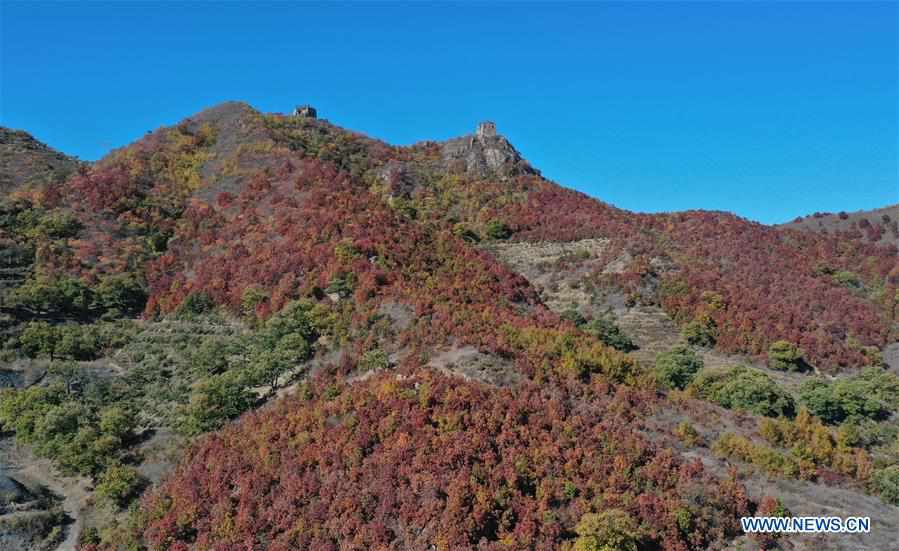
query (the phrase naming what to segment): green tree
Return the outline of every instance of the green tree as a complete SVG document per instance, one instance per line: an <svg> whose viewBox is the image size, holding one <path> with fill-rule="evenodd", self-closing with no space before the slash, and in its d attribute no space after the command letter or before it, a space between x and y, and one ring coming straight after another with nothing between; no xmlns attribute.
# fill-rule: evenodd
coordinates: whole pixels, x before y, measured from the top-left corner
<svg viewBox="0 0 899 551"><path fill-rule="evenodd" d="M134 414L130 410L126 409L119 405L113 405L107 407L100 411L99 418L99 429L103 434L112 436L124 441L132 436L136 427L136 419Z"/></svg>
<svg viewBox="0 0 899 551"><path fill-rule="evenodd" d="M488 238L496 240L504 240L512 236L512 231L504 222L497 220L491 220L486 225L485 230L485 234Z"/></svg>
<svg viewBox="0 0 899 551"><path fill-rule="evenodd" d="M793 397L762 372L743 366L737 366L732 368L716 369L704 369L694 379L689 388L701 397L729 409L740 409L771 417L784 416L792 417L795 413L795 403Z"/></svg>
<svg viewBox="0 0 899 551"><path fill-rule="evenodd" d="M45 277L37 277L26 281L14 291L12 298L18 304L33 310L71 314L80 316L86 314L92 301L92 294L89 288L79 279L68 277L55 278Z"/></svg>
<svg viewBox="0 0 899 551"><path fill-rule="evenodd" d="M106 469L99 478L95 487L95 492L100 501L117 508L125 506L136 495L145 482L139 473L134 467L122 465L113 465Z"/></svg>
<svg viewBox="0 0 899 551"><path fill-rule="evenodd" d="M592 320L582 327L584 331L593 335L600 339L603 343L619 351L628 352L639 349L631 338L622 332L620 328L611 317L604 316Z"/></svg>
<svg viewBox="0 0 899 551"><path fill-rule="evenodd" d="M703 360L690 348L680 344L669 351L658 354L655 366L656 379L661 386L674 389L683 389L687 387L696 375L703 367Z"/></svg>
<svg viewBox="0 0 899 551"><path fill-rule="evenodd" d="M143 285L135 275L130 273L124 273L105 277L95 286L92 307L117 314L132 315L139 313L143 309L147 299L147 294Z"/></svg>
<svg viewBox="0 0 899 551"><path fill-rule="evenodd" d="M252 406L255 400L255 395L248 390L246 382L240 374L230 371L223 374L204 378L194 384L188 403L181 411L179 426L180 430L186 434L195 435L219 428L229 420L235 418Z"/></svg>
<svg viewBox="0 0 899 551"><path fill-rule="evenodd" d="M85 326L74 324L67 324L56 328L58 337L54 352L55 356L68 359L85 361L95 359L100 354L100 344L96 333L91 326Z"/></svg>
<svg viewBox="0 0 899 551"><path fill-rule="evenodd" d="M65 361L63 362L52 362L47 372L58 378L65 384L66 394L70 396L79 392L84 382L84 372L74 361Z"/></svg>
<svg viewBox="0 0 899 551"><path fill-rule="evenodd" d="M861 376L829 382L819 379L808 380L800 386L799 399L804 403L812 414L831 424L835 424L850 420L868 419L877 420L887 417L891 411L896 409L896 396L889 393L890 383L896 384L896 375L885 373L881 376L866 370Z"/></svg>
<svg viewBox="0 0 899 551"><path fill-rule="evenodd" d="M253 370L255 383L266 384L270 387L270 393L274 393L278 388L280 377L295 368L310 358L312 349L311 345L303 335L298 333L290 333L279 338L272 349L259 348L253 360L255 364Z"/></svg>
<svg viewBox="0 0 899 551"><path fill-rule="evenodd" d="M180 317L190 318L211 312L215 305L213 301L209 295L203 292L197 292L189 294L179 307L177 312Z"/></svg>
<svg viewBox="0 0 899 551"><path fill-rule="evenodd" d="M858 275L850 271L841 271L834 273L832 277L834 282L839 285L852 289L860 289L862 286L862 282Z"/></svg>
<svg viewBox="0 0 899 551"><path fill-rule="evenodd" d="M804 353L799 347L787 341L779 340L771 344L768 351L768 366L773 369L784 371L798 372L808 370L808 366L803 357Z"/></svg>
<svg viewBox="0 0 899 551"><path fill-rule="evenodd" d="M310 304L303 302L294 302L289 304L280 312L268 320L253 338L251 363L254 382L258 384L269 384L272 393L276 390L280 376L309 360L313 353L313 344L319 336L310 318Z"/></svg>
<svg viewBox="0 0 899 551"><path fill-rule="evenodd" d="M226 371L232 366L232 358L240 355L244 352L243 347L237 339L225 337L212 336L202 340L191 355L191 366L196 374L203 376L216 375Z"/></svg>
<svg viewBox="0 0 899 551"><path fill-rule="evenodd" d="M255 287L247 287L243 293L241 303L242 313L246 316L251 316L255 315L256 307L265 301L269 298L268 293L263 289Z"/></svg>
<svg viewBox="0 0 899 551"><path fill-rule="evenodd" d="M696 346L707 347L711 347L715 345L717 334L717 328L715 322L710 318L702 320L695 320L688 323L682 330L682 334L689 344Z"/></svg>
<svg viewBox="0 0 899 551"><path fill-rule="evenodd" d="M32 233L46 238L55 239L61 239L75 237L83 227L80 221L72 215L55 212L41 216Z"/></svg>
<svg viewBox="0 0 899 551"><path fill-rule="evenodd" d="M456 223L453 228L453 234L467 242L472 243L476 243L480 241L480 236L472 230L463 224L461 223Z"/></svg>
<svg viewBox="0 0 899 551"><path fill-rule="evenodd" d="M56 347L59 337L58 332L55 327L44 321L30 321L19 336L20 345L25 354L31 357L36 357L45 355L53 359Z"/></svg>

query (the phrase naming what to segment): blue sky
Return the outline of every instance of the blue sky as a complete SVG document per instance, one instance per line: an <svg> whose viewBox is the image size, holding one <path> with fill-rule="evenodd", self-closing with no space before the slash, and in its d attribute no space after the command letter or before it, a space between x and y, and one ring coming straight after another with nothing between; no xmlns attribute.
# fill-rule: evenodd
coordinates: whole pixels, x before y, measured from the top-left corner
<svg viewBox="0 0 899 551"><path fill-rule="evenodd" d="M899 62L899 2L761 3L757 2L517 4L505 3L310 4L9 2L1 1L0 124L28 130L57 149L91 161L161 125L168 125L223 100L240 99L266 111L289 111L295 103L311 103L331 122L398 144L470 133L479 119L490 119L547 177L624 208L647 212L698 208L727 210L771 224L816 211L857 210L899 202Z"/></svg>

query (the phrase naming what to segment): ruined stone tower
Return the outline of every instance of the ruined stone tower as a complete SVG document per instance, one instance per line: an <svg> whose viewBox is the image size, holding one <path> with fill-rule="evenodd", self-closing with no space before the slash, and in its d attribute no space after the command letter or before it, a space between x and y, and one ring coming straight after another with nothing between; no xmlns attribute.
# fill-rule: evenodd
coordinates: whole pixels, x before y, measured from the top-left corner
<svg viewBox="0 0 899 551"><path fill-rule="evenodd" d="M478 124L476 132L476 136L479 138L495 137L497 133L495 123L490 121L484 121Z"/></svg>
<svg viewBox="0 0 899 551"><path fill-rule="evenodd" d="M309 118L313 118L313 119L317 117L317 113L315 108L309 105L302 105L296 107L293 112L293 116L300 117Z"/></svg>

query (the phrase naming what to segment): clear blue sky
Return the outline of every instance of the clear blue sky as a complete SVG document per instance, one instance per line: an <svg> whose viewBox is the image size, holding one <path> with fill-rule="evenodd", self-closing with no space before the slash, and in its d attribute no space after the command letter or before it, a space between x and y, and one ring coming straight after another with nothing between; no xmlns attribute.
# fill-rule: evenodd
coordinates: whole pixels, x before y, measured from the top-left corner
<svg viewBox="0 0 899 551"><path fill-rule="evenodd" d="M2 2L2 52L0 120L6 126L26 129L58 149L91 161L161 125L168 125L222 100L241 99L264 111L288 111L297 103L311 103L331 122L398 144L470 133L479 119L490 119L548 177L624 208L641 211L724 209L764 222L780 222L815 211L855 210L899 202L899 62L899 3L764 3L748 2L553 4L280 4Z"/></svg>

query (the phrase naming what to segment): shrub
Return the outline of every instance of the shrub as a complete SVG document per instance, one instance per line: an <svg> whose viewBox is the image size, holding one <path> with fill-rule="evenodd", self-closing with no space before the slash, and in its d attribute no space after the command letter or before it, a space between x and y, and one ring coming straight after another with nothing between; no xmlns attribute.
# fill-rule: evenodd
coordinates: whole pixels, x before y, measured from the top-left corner
<svg viewBox="0 0 899 551"><path fill-rule="evenodd" d="M756 511L754 516L761 517L785 517L790 516L790 512L783 504L780 499L766 495L762 498ZM758 533L753 536L759 543L763 549L768 549L775 548L777 540L780 539L780 534L774 533Z"/></svg>
<svg viewBox="0 0 899 551"><path fill-rule="evenodd" d="M729 368L701 371L691 384L691 390L701 397L729 409L740 409L771 417L784 416L793 416L795 412L795 404L791 395L782 389L764 373L742 366Z"/></svg>
<svg viewBox="0 0 899 551"><path fill-rule="evenodd" d="M710 347L714 347L716 340L715 336L716 334L714 321L710 320L703 321L695 320L688 323L682 330L682 334L688 343L695 346Z"/></svg>
<svg viewBox="0 0 899 551"><path fill-rule="evenodd" d="M888 503L899 506L899 465L892 465L874 472L873 481L875 491Z"/></svg>
<svg viewBox="0 0 899 551"><path fill-rule="evenodd" d="M103 502L115 507L123 507L134 497L145 482L136 469L130 466L115 465L106 469L99 478L95 487L96 496Z"/></svg>
<svg viewBox="0 0 899 551"><path fill-rule="evenodd" d="M92 294L89 288L80 279L68 277L53 278L47 277L37 277L26 281L12 293L14 303L39 311L69 314L81 316L86 314L92 301Z"/></svg>
<svg viewBox="0 0 899 551"><path fill-rule="evenodd" d="M478 243L480 240L480 236L475 232L463 224L456 224L453 228L453 234L465 241L471 243Z"/></svg>
<svg viewBox="0 0 899 551"><path fill-rule="evenodd" d="M585 317L579 312L575 309L571 308L566 310L559 315L561 319L569 321L579 328L585 325L587 321Z"/></svg>
<svg viewBox="0 0 899 551"><path fill-rule="evenodd" d="M574 546L575 551L637 551L639 540L637 536L638 526L634 519L627 512L620 509L609 509L600 513L588 513L582 516L574 529L578 536Z"/></svg>
<svg viewBox="0 0 899 551"><path fill-rule="evenodd" d="M326 293L332 294L332 293L336 294L341 298L347 298L352 295L356 285L356 279L355 274L351 273L341 273L336 275L331 279L327 288L325 289Z"/></svg>
<svg viewBox="0 0 899 551"><path fill-rule="evenodd" d="M247 287L243 293L241 303L242 310L244 315L251 316L255 314L256 308L258 305L269 299L268 293L264 290L257 287Z"/></svg>
<svg viewBox="0 0 899 551"><path fill-rule="evenodd" d="M72 325L63 325L56 328L57 334L57 341L55 346L54 355L57 357L75 360L90 360L95 359L99 355L101 347L98 337L92 326Z"/></svg>
<svg viewBox="0 0 899 551"><path fill-rule="evenodd" d="M14 430L18 440L32 445L37 455L54 459L65 473L95 474L117 460L124 442L131 436L133 424L128 415L121 410L110 408L98 411L96 406L73 399L64 384L54 382L48 386L5 392L0 396L0 422L6 430Z"/></svg>
<svg viewBox="0 0 899 551"><path fill-rule="evenodd" d="M182 408L178 427L181 432L190 435L195 435L219 428L226 422L238 416L252 406L255 401L255 395L248 390L246 382L242 376L233 372L227 372L221 375L211 376L194 383L188 404Z"/></svg>
<svg viewBox="0 0 899 551"><path fill-rule="evenodd" d="M58 334L54 327L48 323L43 321L32 321L27 324L19 337L19 341L24 353L30 357L36 357L42 355L46 355L53 359L58 339Z"/></svg>
<svg viewBox="0 0 899 551"><path fill-rule="evenodd" d="M601 317L590 321L582 327L584 331L597 337L605 344L623 352L629 352L638 349L638 346L634 343L630 337L623 333L614 320L609 317Z"/></svg>
<svg viewBox="0 0 899 551"><path fill-rule="evenodd" d="M701 436L692 424L685 420L678 424L675 430L675 434L681 442L688 446L694 446L703 442L703 438Z"/></svg>
<svg viewBox="0 0 899 551"><path fill-rule="evenodd" d="M696 373L702 369L703 363L693 350L686 346L680 345L667 352L659 353L656 360L655 372L658 383L664 387L674 389L685 389L693 379Z"/></svg>
<svg viewBox="0 0 899 551"><path fill-rule="evenodd" d="M893 411L899 410L899 376L876 368L869 368L854 377L829 382L819 379L807 381L800 387L799 398L812 413L831 425L850 420L868 419L877 420L885 418Z"/></svg>
<svg viewBox="0 0 899 551"><path fill-rule="evenodd" d="M112 312L128 315L133 315L142 311L147 300L147 294L145 288L134 274L125 273L104 277L94 288L94 295L92 301L92 307Z"/></svg>
<svg viewBox="0 0 899 551"><path fill-rule="evenodd" d="M838 285L852 289L858 289L862 287L862 282L858 275L850 271L843 270L837 272L832 276L834 282Z"/></svg>
<svg viewBox="0 0 899 551"><path fill-rule="evenodd" d="M745 437L728 432L719 437L712 446L713 451L718 455L746 462L761 467L769 474L786 476L791 478L812 479L815 475L814 465L808 461L802 461L791 455L782 453L769 446L755 443Z"/></svg>
<svg viewBox="0 0 899 551"><path fill-rule="evenodd" d="M512 230L504 223L498 220L491 220L486 224L485 233L488 238L496 240L505 240L512 236Z"/></svg>
<svg viewBox="0 0 899 551"><path fill-rule="evenodd" d="M768 366L773 369L784 371L798 372L807 370L808 366L803 358L804 352L795 345L787 341L779 340L771 344L768 351Z"/></svg>
<svg viewBox="0 0 899 551"><path fill-rule="evenodd" d="M359 368L363 371L367 371L379 369L388 369L390 365L389 359L387 353L380 349L376 349L366 352L359 361Z"/></svg>
<svg viewBox="0 0 899 551"><path fill-rule="evenodd" d="M189 318L201 315L212 311L215 305L210 296L202 292L197 292L189 294L177 310L178 317Z"/></svg>
<svg viewBox="0 0 899 551"><path fill-rule="evenodd" d="M870 475L870 459L864 451L850 446L842 434L835 434L824 425L821 420L809 414L807 409L801 408L794 419L760 419L759 424L759 432L768 442L777 446L789 449L791 454L800 461L810 462L816 465L824 465L835 469L844 474L864 480Z"/></svg>

